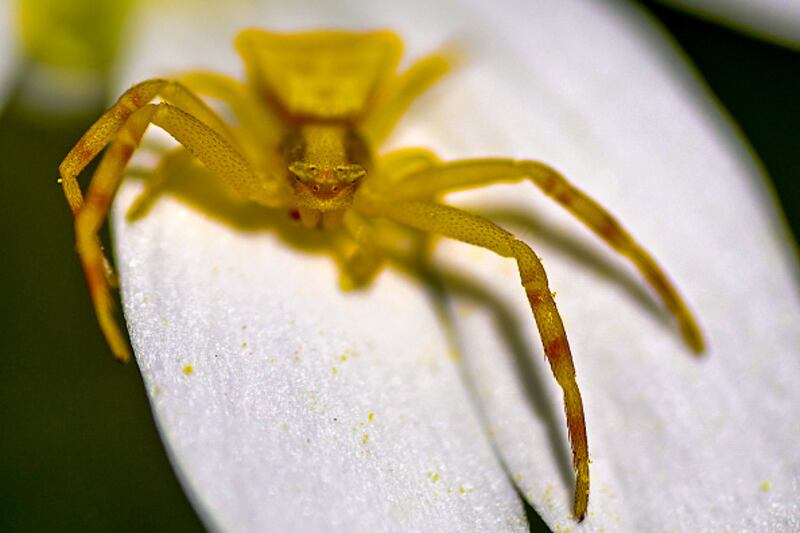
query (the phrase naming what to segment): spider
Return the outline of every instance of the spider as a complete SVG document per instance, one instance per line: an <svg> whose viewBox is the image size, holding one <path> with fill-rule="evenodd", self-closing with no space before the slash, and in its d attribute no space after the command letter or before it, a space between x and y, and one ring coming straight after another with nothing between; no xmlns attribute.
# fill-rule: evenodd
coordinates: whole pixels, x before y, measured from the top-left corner
<svg viewBox="0 0 800 533"><path fill-rule="evenodd" d="M149 79L133 86L89 128L59 166L63 189L75 219L77 247L101 330L117 360L129 360L128 344L113 315L111 271L97 236L127 165L148 126L153 123L175 138L184 150L165 155L161 174L193 157L245 199L269 209L289 210L310 230L330 231L336 228L349 239L353 251L340 267L353 286L367 286L379 271L393 243L376 229L378 220L469 243L515 260L552 374L562 389L576 481L573 513L579 521L586 516L589 494L589 456L582 402L567 337L539 258L529 246L488 219L442 203L444 193L503 182L530 181L572 214L638 268L677 321L687 345L698 354L703 350L703 338L691 313L660 267L606 210L546 164L537 161L490 158L443 162L427 149L410 148L379 155L375 152L413 101L448 71L453 63L446 52L433 53L398 73L402 44L398 36L388 30L360 33L325 31L283 34L248 28L237 35L235 45L245 64L246 82L205 71L190 72L172 79ZM225 102L238 120L237 128L228 124L199 96L203 95ZM83 199L77 176L108 145Z"/></svg>

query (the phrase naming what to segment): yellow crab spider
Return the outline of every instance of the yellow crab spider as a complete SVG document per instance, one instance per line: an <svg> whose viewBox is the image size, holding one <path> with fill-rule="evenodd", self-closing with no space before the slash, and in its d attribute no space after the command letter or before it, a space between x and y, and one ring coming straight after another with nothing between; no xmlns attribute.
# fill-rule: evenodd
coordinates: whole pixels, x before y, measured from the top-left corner
<svg viewBox="0 0 800 533"><path fill-rule="evenodd" d="M149 79L133 86L84 134L59 167L64 192L74 215L78 254L83 266L100 327L114 355L123 362L129 359L128 343L114 318L108 264L97 236L130 158L150 123L163 129L239 195L268 209L293 211L310 231L343 227L355 250L341 268L356 286L368 284L381 268L382 251L393 247L373 223L376 219L476 245L515 260L551 369L563 393L576 479L574 514L580 520L585 517L589 495L589 457L582 402L567 338L540 260L530 247L491 221L440 202L445 193L497 183L529 180L586 225L616 251L629 259L641 272L676 319L686 342L695 353L704 350L701 333L689 310L662 270L619 224L613 216L548 165L536 161L493 158L444 162L425 149L405 149L378 156L376 150L414 99L445 74L451 65L446 53L427 56L403 72L397 71L403 43L390 31L359 33L329 31L282 34L247 28L234 41L246 67L246 82L210 72L192 72L174 79ZM232 128L198 96L220 99L229 106L240 124ZM107 146L84 199L76 176Z"/></svg>

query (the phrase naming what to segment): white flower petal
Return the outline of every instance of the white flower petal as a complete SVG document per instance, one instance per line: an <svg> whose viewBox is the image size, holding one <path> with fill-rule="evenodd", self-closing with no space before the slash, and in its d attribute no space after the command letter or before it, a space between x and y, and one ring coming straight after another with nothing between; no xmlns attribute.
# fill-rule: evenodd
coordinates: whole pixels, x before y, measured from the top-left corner
<svg viewBox="0 0 800 533"><path fill-rule="evenodd" d="M121 218L131 191L123 190L115 209L115 230L123 298L131 337L162 434L184 485L206 523L230 530L291 529L321 529L331 525L347 530L480 528L488 531L527 528L521 502L493 452L424 289L388 271L367 294L342 294L330 259L311 258L277 242L268 232L248 236L214 224L162 199L157 210L142 221L128 226ZM191 32L170 25L176 20L160 9L157 15L140 21L146 37L124 78L132 82L165 70L206 66L236 72L239 62L227 45L240 27L257 23L249 13ZM429 51L448 35L439 28L440 40L418 39L415 44ZM273 11L262 15L264 24L289 17ZM227 44L197 58L210 42ZM345 25L347 9L331 15ZM330 25L332 19L320 19L309 26ZM387 18L363 25L389 25ZM191 376L181 373L192 364ZM147 60L159 65L148 69Z"/></svg>
<svg viewBox="0 0 800 533"><path fill-rule="evenodd" d="M453 200L497 215L498 222L514 219L502 213L530 213L531 225L511 224L542 256L570 337L586 408L593 483L586 529L643 531L796 530L800 527L800 391L794 382L800 373L800 309L797 286L797 266L762 175L696 82L657 33L646 29L634 9L564 3L545 18L536 7L521 8L515 21L502 19L507 34L520 35L535 16L540 25L525 40L511 42L491 61L504 76L470 78L472 90L487 101L465 118L455 116L457 104L445 101L430 112L430 121L449 120L448 128L462 133L462 151L473 153L492 140L471 138L475 130L506 131L494 138L491 153L533 154L552 163L612 210L668 269L696 311L708 337L709 353L698 361L681 343L677 329L642 291L640 277L568 215L530 187L505 187L453 196ZM456 308L466 357L503 457L524 493L551 526L569 527L573 485L559 390L539 356L541 349L511 262L460 244L444 243L438 251L442 261L469 273L520 330L519 335L489 334L506 317L487 308L487 301L462 300ZM506 356L515 341L523 344L517 357Z"/></svg>
<svg viewBox="0 0 800 533"><path fill-rule="evenodd" d="M756 2L749 0L662 0L692 14L706 18L760 38L777 42L796 49L800 49L800 3L795 0L760 0Z"/></svg>
<svg viewBox="0 0 800 533"><path fill-rule="evenodd" d="M147 34L124 79L127 83L171 69L207 66L237 74L242 70L227 43L242 24L284 29L336 24L348 27L391 26L403 36L413 57L455 36L470 46L464 67L423 98L400 126L391 146L428 145L447 158L486 155L533 156L554 164L613 211L672 273L705 326L711 348L706 360L694 360L634 274L565 213L528 187L498 187L453 198L470 205L516 207L534 217L534 229L513 227L542 254L567 325L586 406L593 480L588 529L709 529L786 526L797 516L798 474L798 399L788 380L797 373L798 307L794 264L758 172L673 52L625 5L567 1L536 4L510 3L503 10L476 2L410 4L386 1L337 3L336 12L322 11L312 2L293 2L198 19L201 28L181 29L167 10L142 21ZM475 519L491 530L518 526L521 513L487 446L435 316L419 287L390 271L366 294L341 294L330 260L294 252L267 233L242 233L222 227L164 197L146 220L127 226L120 216L134 189L125 188L116 208L116 233L124 299L131 335L160 427L185 485L207 523L230 529L274 527L338 525L349 528L473 528ZM569 516L572 488L560 395L543 360L513 264L464 245L443 242L437 257L468 271L468 288L487 286L488 300L457 303L458 324L466 360L505 461L530 501L552 526L576 526ZM492 309L504 309L519 328L518 339L494 330ZM509 340L522 344L516 356L509 349Z"/></svg>
<svg viewBox="0 0 800 533"><path fill-rule="evenodd" d="M519 500L490 447L424 291L396 274L386 273L367 294L341 294L332 260L292 251L269 232L238 233L170 199L162 199L146 219L128 226L122 214L136 192L133 184L122 191L116 203L116 232L123 295L131 338L163 438L167 444L178 473L207 524L234 531L342 529L352 531L447 529L475 527L489 531L524 529L525 520Z"/></svg>

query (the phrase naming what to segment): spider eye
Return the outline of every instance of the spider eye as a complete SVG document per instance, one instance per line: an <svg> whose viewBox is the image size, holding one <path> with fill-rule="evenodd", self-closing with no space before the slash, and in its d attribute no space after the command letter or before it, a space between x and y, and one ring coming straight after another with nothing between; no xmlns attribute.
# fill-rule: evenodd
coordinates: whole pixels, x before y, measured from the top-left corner
<svg viewBox="0 0 800 533"><path fill-rule="evenodd" d="M300 161L295 161L288 166L289 172L294 175L296 180L303 183L307 182L313 178L318 168L316 164L310 164Z"/></svg>
<svg viewBox="0 0 800 533"><path fill-rule="evenodd" d="M355 164L348 165L340 165L334 168L338 180L346 184L351 184L366 174L365 170L361 165Z"/></svg>

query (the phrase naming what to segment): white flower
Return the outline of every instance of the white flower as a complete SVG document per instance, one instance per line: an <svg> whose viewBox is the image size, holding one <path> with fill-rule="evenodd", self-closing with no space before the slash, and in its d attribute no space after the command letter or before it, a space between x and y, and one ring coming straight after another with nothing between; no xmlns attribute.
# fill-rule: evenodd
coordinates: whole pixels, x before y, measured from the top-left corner
<svg viewBox="0 0 800 533"><path fill-rule="evenodd" d="M695 77L639 9L619 2L440 2L345 1L323 7L306 1L238 5L224 12L154 10L138 22L143 36L121 86L172 70L206 67L237 74L242 70L229 42L240 27L258 25L279 31L332 25L351 28L391 27L403 37L412 58L454 39L468 46L463 67L418 101L386 147L429 146L447 159L475 156L533 157L551 163L613 211L667 269L699 317L710 347L705 358L693 358L676 329L632 268L531 186L502 186L451 196L452 202L485 212L529 242L543 259L567 327L586 408L593 483L587 519L579 526L571 516L572 478L560 393L543 358L534 326L512 262L466 245L441 241L435 257L448 283L461 361L456 360L430 289L389 268L366 292L342 293L331 257L286 244L265 225L235 229L166 195L158 199L150 216L130 225L123 216L138 188L135 182L124 186L115 205L114 232L124 305L132 342L164 441L183 484L207 526L225 530L524 530L527 522L514 485L553 529L650 531L791 530L800 528L800 387L800 311L796 261L759 169Z"/></svg>

